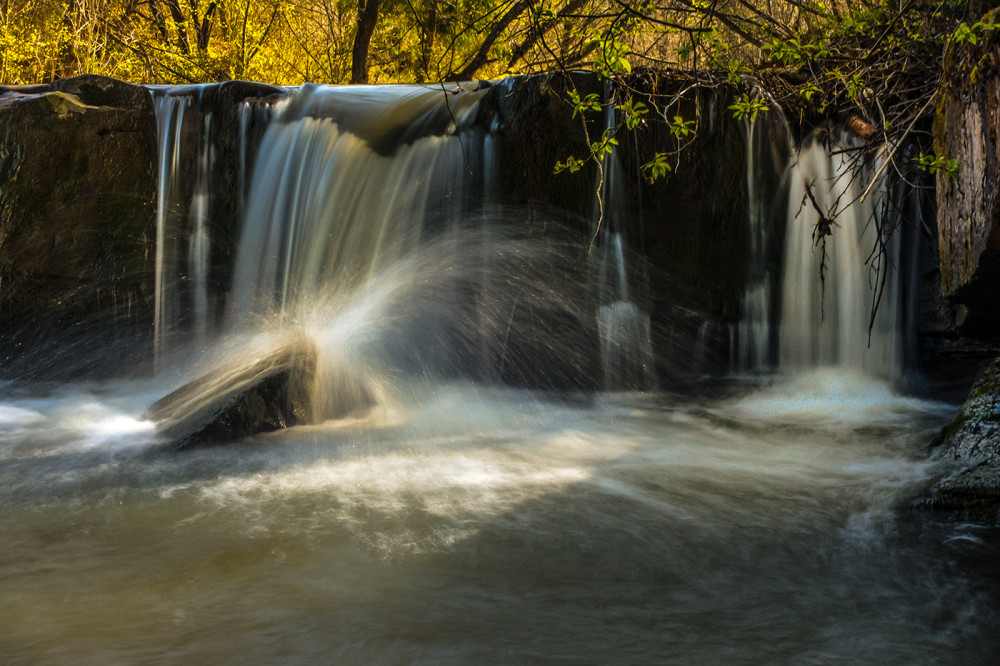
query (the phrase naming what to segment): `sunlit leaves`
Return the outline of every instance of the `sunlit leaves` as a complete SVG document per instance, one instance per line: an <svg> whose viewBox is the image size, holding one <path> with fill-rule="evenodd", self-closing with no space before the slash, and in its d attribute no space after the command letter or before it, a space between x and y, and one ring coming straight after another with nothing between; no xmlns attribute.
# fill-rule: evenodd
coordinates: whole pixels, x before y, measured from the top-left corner
<svg viewBox="0 0 1000 666"><path fill-rule="evenodd" d="M951 37L955 43L961 44L966 43L976 45L984 33L991 32L1000 28L1000 24L985 22L977 22L970 26L966 22L962 22L957 27Z"/></svg>
<svg viewBox="0 0 1000 666"><path fill-rule="evenodd" d="M611 154L618 142L614 135L614 129L608 128L602 134L599 140L592 143L590 147L591 153L596 159L600 160L605 156Z"/></svg>
<svg viewBox="0 0 1000 666"><path fill-rule="evenodd" d="M913 160L918 168L933 175L940 171L944 171L949 178L953 178L959 175L961 168L960 160L956 159L948 159L942 156L938 156L927 154L923 154Z"/></svg>
<svg viewBox="0 0 1000 666"><path fill-rule="evenodd" d="M741 98L728 107L728 110L732 111L733 117L737 119L749 118L753 122L761 111L768 111L769 107L764 99L760 97L750 98L747 94L743 94Z"/></svg>
<svg viewBox="0 0 1000 666"><path fill-rule="evenodd" d="M822 88L814 81L808 81L799 91L800 96L807 101L811 101L813 96L822 92Z"/></svg>
<svg viewBox="0 0 1000 666"><path fill-rule="evenodd" d="M608 78L616 74L624 74L632 72L632 66L627 57L632 53L630 47L618 40L616 34L612 34L591 40L591 44L596 46L592 70L601 78Z"/></svg>
<svg viewBox="0 0 1000 666"><path fill-rule="evenodd" d="M663 153L657 153L651 161L642 166L642 170L648 181L652 182L664 177L668 173L673 170L668 160L668 156Z"/></svg>
<svg viewBox="0 0 1000 666"><path fill-rule="evenodd" d="M573 156L569 156L564 162L562 161L557 162L553 170L554 175L567 171L571 173L574 173L578 171L584 166L585 162L576 158Z"/></svg>
<svg viewBox="0 0 1000 666"><path fill-rule="evenodd" d="M625 102L617 107L624 117L626 127L630 130L636 129L642 121L642 117L649 112L648 108L643 102L634 100L630 95Z"/></svg>
<svg viewBox="0 0 1000 666"><path fill-rule="evenodd" d="M695 122L694 120L686 121L679 115L675 115L672 121L669 125L670 131L673 136L678 139L685 138L692 134L694 130Z"/></svg>
<svg viewBox="0 0 1000 666"><path fill-rule="evenodd" d="M729 60L726 66L726 70L728 79L731 83L739 83L743 75L748 74L752 71L750 68L742 64L736 60Z"/></svg>
<svg viewBox="0 0 1000 666"><path fill-rule="evenodd" d="M594 93L587 95L581 99L579 93L575 90L571 90L567 93L573 108L572 118L576 118L579 113L586 111L599 111L601 108L601 103L598 94Z"/></svg>

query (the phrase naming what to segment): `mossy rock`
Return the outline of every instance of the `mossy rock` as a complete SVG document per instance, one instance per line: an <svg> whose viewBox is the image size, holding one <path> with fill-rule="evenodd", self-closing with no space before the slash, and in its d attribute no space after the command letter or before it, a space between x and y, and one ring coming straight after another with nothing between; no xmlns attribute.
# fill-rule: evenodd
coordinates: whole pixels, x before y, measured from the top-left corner
<svg viewBox="0 0 1000 666"><path fill-rule="evenodd" d="M992 362L971 390L969 396L950 423L942 429L932 444L937 455L954 464L952 469L932 487L928 495L919 504L926 507L954 512L971 519L1000 522L1000 357Z"/></svg>

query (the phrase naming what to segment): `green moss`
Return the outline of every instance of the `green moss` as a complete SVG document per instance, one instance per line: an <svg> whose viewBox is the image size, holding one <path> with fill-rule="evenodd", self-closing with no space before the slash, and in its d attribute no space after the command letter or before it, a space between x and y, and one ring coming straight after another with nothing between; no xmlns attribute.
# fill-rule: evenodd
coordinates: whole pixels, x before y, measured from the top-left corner
<svg viewBox="0 0 1000 666"><path fill-rule="evenodd" d="M955 436L966 424L968 420L964 410L960 410L950 422L942 428L932 441L930 445L932 449L937 448L944 444Z"/></svg>
<svg viewBox="0 0 1000 666"><path fill-rule="evenodd" d="M84 113L89 107L81 103L79 99L75 96L62 92L50 92L45 94L45 98L51 106L54 113L60 118L64 118L74 114Z"/></svg>

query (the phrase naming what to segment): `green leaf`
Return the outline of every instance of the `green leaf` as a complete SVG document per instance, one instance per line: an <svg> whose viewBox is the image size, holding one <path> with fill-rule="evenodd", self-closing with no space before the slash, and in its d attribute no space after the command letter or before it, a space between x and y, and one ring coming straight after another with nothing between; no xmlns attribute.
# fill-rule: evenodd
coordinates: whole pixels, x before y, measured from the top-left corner
<svg viewBox="0 0 1000 666"><path fill-rule="evenodd" d="M666 154L661 153L657 153L651 161L642 166L642 170L646 175L648 181L653 182L665 176L669 172L673 170L668 161Z"/></svg>

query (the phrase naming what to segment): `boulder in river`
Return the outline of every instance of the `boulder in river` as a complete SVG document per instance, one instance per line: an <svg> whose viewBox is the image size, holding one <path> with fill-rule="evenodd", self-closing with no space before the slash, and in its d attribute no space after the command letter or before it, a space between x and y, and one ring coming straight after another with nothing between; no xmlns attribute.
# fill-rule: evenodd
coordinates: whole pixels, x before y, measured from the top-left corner
<svg viewBox="0 0 1000 666"><path fill-rule="evenodd" d="M178 449L233 441L258 433L268 432L309 422L313 419L312 391L316 368L316 349L308 341L298 340L249 361L242 357L223 364L196 380L180 387L151 406L146 415L147 419L154 421L162 438Z"/></svg>
<svg viewBox="0 0 1000 666"><path fill-rule="evenodd" d="M948 425L944 427L935 442L939 454L947 460L954 461L956 468L936 483L922 504L930 508L957 512L970 519L1000 522L1000 357L989 367L972 389L968 398Z"/></svg>

